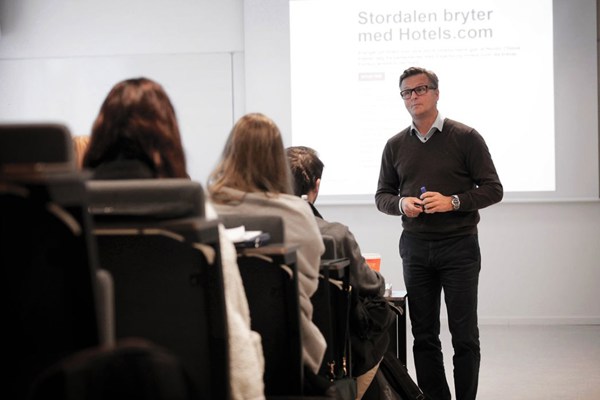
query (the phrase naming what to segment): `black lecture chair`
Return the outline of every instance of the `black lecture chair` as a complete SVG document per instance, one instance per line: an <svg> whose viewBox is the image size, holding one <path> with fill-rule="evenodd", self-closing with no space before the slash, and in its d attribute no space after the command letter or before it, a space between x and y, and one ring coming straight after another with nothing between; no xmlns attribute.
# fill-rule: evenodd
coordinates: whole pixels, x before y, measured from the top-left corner
<svg viewBox="0 0 600 400"><path fill-rule="evenodd" d="M0 262L2 274L3 353L3 361L8 368L2 376L3 397L13 399L25 399L35 378L49 366L69 355L89 347L109 344L108 332L103 329L103 296L109 288L101 285L97 278L97 259L87 207L84 181L73 164L71 135L64 126L52 124L15 125L0 125Z"/></svg>
<svg viewBox="0 0 600 400"><path fill-rule="evenodd" d="M0 159L4 167L9 165L12 169L21 168L31 171L35 170L45 173L53 169L61 171L72 171L74 167L72 138L70 132L63 124L39 123L23 124L0 124L1 143L0 150Z"/></svg>
<svg viewBox="0 0 600 400"><path fill-rule="evenodd" d="M226 313L217 221L204 220L204 194L200 184L186 179L148 179L134 180L88 181L87 187L90 200L90 212L93 217L101 267L109 271L114 281L116 338L142 337L168 350L181 360L183 366L188 370L201 397L207 399L226 399L230 397Z"/></svg>
<svg viewBox="0 0 600 400"><path fill-rule="evenodd" d="M349 331L350 287L349 281L350 277L349 262L348 258L339 258L336 249L334 238L323 234L323 240L325 247L325 251L321 259L319 285L317 290L311 299L313 306L313 320L327 341L327 348L323 362L318 374L330 380L344 380L344 384L351 389L343 394L355 397L356 391L355 381L352 375L351 366L351 351ZM337 383L342 385L341 381Z"/></svg>
<svg viewBox="0 0 600 400"><path fill-rule="evenodd" d="M265 363L265 394L271 398L276 397L303 396L303 382L302 345L300 333L300 317L298 287L298 278L295 247L284 246L283 221L279 216L228 215L222 214L220 218L226 228L245 226L247 230L259 230L270 233L272 243L263 247L238 249L238 263L250 309L252 329L261 334Z"/></svg>

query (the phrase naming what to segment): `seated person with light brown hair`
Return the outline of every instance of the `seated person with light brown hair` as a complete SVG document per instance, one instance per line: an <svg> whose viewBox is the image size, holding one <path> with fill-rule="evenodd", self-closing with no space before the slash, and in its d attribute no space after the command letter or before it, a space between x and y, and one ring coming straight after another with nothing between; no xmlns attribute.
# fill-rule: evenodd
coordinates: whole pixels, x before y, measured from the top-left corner
<svg viewBox="0 0 600 400"><path fill-rule="evenodd" d="M169 98L161 85L147 78L136 78L117 83L108 94L93 125L91 137L83 160L83 167L92 170L92 179L144 179L167 178L188 178L185 156L175 111ZM249 309L237 263L237 254L233 244L227 237L224 227L220 224L220 239L229 340L229 361L232 399L264 399L264 360L260 335L250 329ZM218 216L208 201L205 205L207 218L214 219Z"/></svg>
<svg viewBox="0 0 600 400"><path fill-rule="evenodd" d="M231 131L226 143L220 162L211 175L208 190L218 214L278 215L282 217L284 222L284 244L300 245L297 251L298 280L301 314L301 336L303 347L302 354L304 365L316 375L322 362L326 346L325 340L319 329L312 321L313 308L310 298L316 292L318 285L320 258L325 248L315 220L308 205L299 198L293 195L289 168L279 128L273 121L263 114L255 113L245 115L238 120Z"/></svg>
<svg viewBox="0 0 600 400"><path fill-rule="evenodd" d="M353 364L352 369L357 378L358 400L369 386L380 362L389 344L389 336L388 329L393 320L394 316L383 297L385 286L385 280L380 274L369 267L361 253L360 248L354 236L346 225L336 222L328 222L321 215L314 204L318 196L324 164L319 158L317 153L314 149L304 146L288 147L287 154L293 178L295 195L304 197L310 206L322 234L331 236L335 239L336 252L338 256L347 257L350 261L350 283L352 287L352 301L350 315L350 332Z"/></svg>

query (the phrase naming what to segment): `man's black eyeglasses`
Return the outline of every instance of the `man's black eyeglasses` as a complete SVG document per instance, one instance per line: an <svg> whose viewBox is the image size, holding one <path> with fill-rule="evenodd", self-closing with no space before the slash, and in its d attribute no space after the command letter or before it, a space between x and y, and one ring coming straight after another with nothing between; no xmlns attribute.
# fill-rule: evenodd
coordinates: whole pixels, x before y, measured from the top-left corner
<svg viewBox="0 0 600 400"><path fill-rule="evenodd" d="M402 90L400 93L401 97L405 100L412 98L412 94L413 90L418 96L424 95L430 89L434 90L438 88L432 86L426 85L421 85L411 89Z"/></svg>

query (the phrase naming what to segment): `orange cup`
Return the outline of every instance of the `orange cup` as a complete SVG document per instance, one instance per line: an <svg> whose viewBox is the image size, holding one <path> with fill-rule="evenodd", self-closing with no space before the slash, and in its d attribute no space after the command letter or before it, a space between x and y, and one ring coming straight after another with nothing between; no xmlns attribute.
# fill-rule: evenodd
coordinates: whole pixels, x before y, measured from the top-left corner
<svg viewBox="0 0 600 400"><path fill-rule="evenodd" d="M364 253L362 254L370 268L378 272L380 271L381 257L382 256L378 253Z"/></svg>

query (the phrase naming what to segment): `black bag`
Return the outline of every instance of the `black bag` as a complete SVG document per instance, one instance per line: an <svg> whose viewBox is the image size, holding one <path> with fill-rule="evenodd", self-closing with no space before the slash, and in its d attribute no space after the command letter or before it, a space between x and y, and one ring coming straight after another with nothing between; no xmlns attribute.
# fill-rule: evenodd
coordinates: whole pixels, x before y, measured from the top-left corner
<svg viewBox="0 0 600 400"><path fill-rule="evenodd" d="M304 395L313 396L327 397L338 400L349 400L356 399L357 390L355 378L349 376L339 377L332 380L321 375L315 374L305 368Z"/></svg>
<svg viewBox="0 0 600 400"><path fill-rule="evenodd" d="M359 376L372 369L382 358L389 345L390 340L389 329L391 325L395 320L395 315L392 308L387 300L380 296L369 296L363 297L352 291L352 305L350 313L350 331L352 354L352 372L354 376Z"/></svg>
<svg viewBox="0 0 600 400"><path fill-rule="evenodd" d="M377 373L375 375L373 380L363 395L362 400L405 400L391 385L387 380L384 375L382 371L378 369Z"/></svg>
<svg viewBox="0 0 600 400"><path fill-rule="evenodd" d="M427 398L409 374L406 368L400 361L391 351L387 351L384 356L377 372L371 384L362 397L363 400L426 400Z"/></svg>
<svg viewBox="0 0 600 400"><path fill-rule="evenodd" d="M388 351L386 352L380 365L378 373L380 372L393 390L399 395L401 400L425 400L426 398L424 394L409 374L406 368L394 354Z"/></svg>

